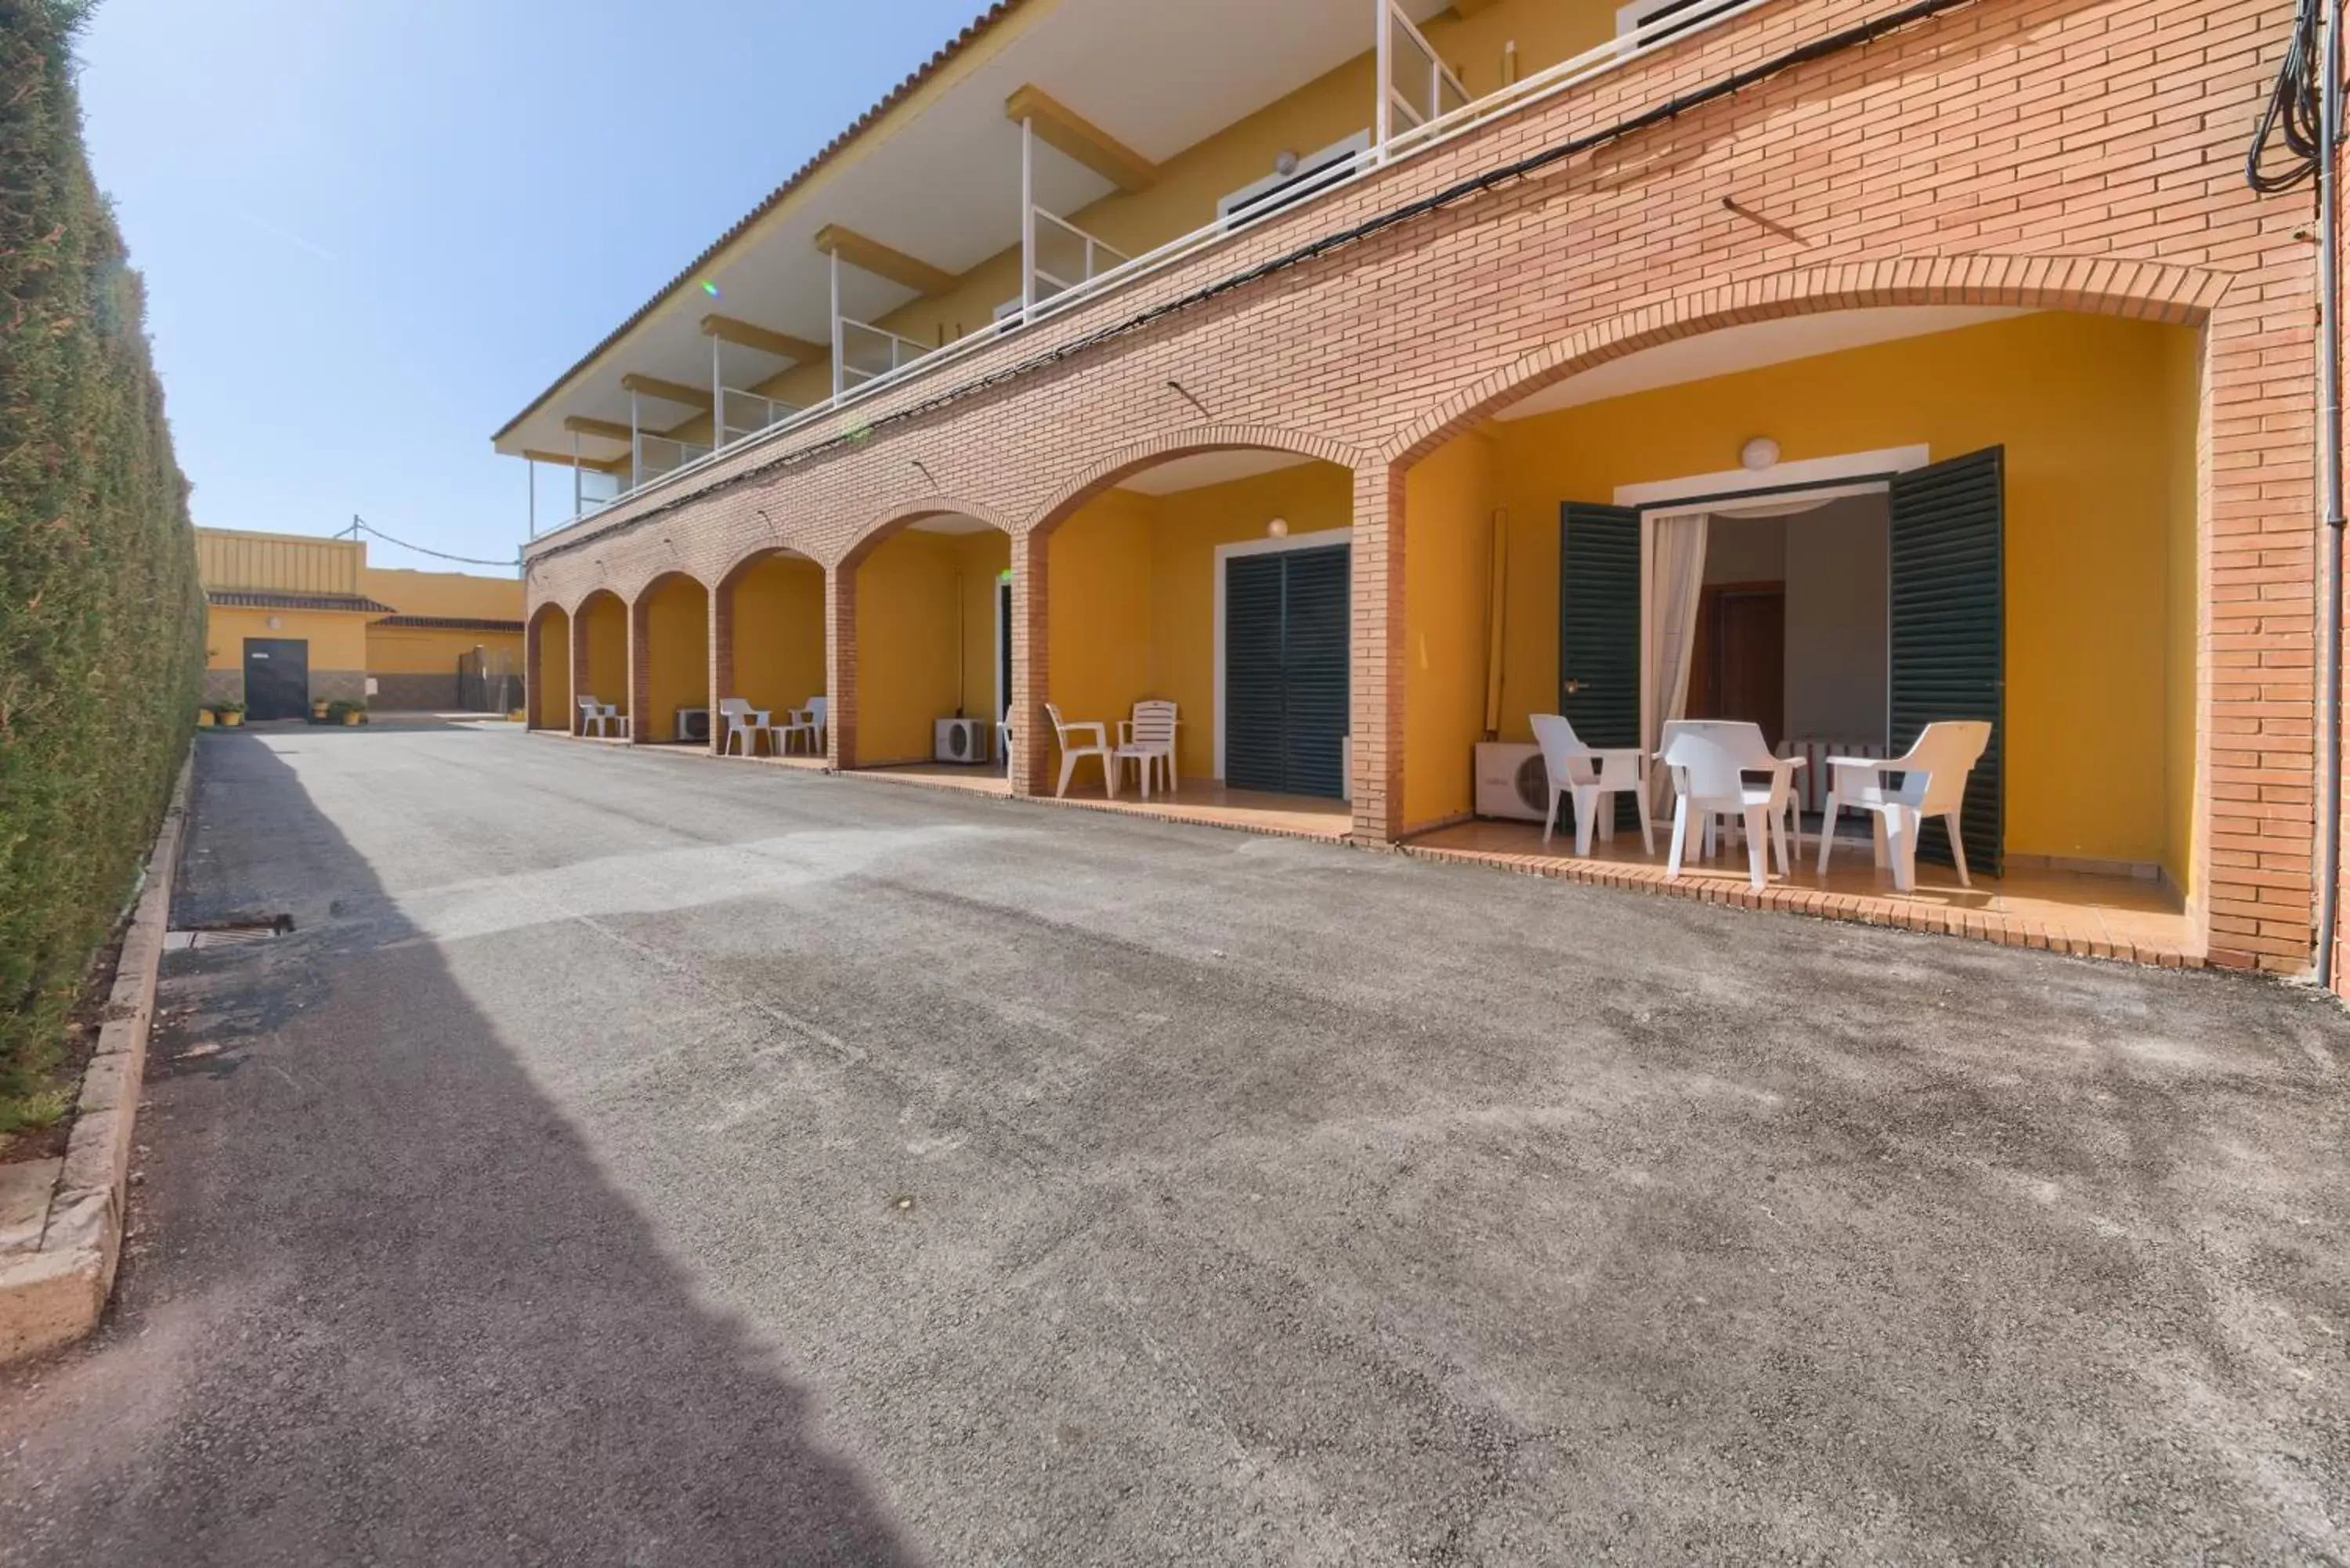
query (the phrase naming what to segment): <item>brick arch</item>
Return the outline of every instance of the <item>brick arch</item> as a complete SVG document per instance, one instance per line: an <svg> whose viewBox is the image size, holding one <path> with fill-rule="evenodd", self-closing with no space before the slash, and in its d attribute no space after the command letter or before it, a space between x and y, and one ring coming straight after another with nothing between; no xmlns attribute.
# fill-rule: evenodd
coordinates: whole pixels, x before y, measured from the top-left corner
<svg viewBox="0 0 2350 1568"><path fill-rule="evenodd" d="M747 567L770 557L784 557L804 561L821 568L824 564L818 556L795 545L767 542L743 550L712 575L712 591L716 592L728 587Z"/></svg>
<svg viewBox="0 0 2350 1568"><path fill-rule="evenodd" d="M896 501L867 515L851 535L850 541L836 558L828 562L812 556L832 572L845 572L857 566L881 543L919 521L942 515L971 516L1010 536L1016 531L1009 520L994 507L957 497L932 495L910 501Z"/></svg>
<svg viewBox="0 0 2350 1568"><path fill-rule="evenodd" d="M1323 436L1271 426L1233 424L1186 427L1123 446L1088 463L1059 484L1025 521L1023 534L1045 535L1083 505L1132 474L1173 459L1211 452L1242 450L1274 450L1327 462L1352 470L1361 468L1367 455Z"/></svg>
<svg viewBox="0 0 2350 1568"><path fill-rule="evenodd" d="M1903 306L1957 305L2057 309L2181 325L2204 321L2231 281L2230 275L2190 267L2116 259L1974 254L1829 265L1769 275L1669 296L1620 313L1525 353L1424 413L1381 449L1379 457L1392 468L1402 469L1513 402L1608 361L1671 341L1739 325L1843 309Z"/></svg>

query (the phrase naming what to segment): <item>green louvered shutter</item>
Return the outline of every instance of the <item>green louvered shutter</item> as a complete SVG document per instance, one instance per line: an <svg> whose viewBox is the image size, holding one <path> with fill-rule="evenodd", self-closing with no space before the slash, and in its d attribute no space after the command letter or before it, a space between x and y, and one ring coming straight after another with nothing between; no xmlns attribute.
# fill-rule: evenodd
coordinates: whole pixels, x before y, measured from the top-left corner
<svg viewBox="0 0 2350 1568"><path fill-rule="evenodd" d="M1276 557L1285 565L1284 619L1284 785L1288 792L1337 798L1345 793L1346 737L1349 728L1349 549L1338 545L1283 553Z"/></svg>
<svg viewBox="0 0 2350 1568"><path fill-rule="evenodd" d="M1593 746L1636 746L1641 744L1639 656L1641 584L1639 514L1636 509L1572 502L1562 506L1558 711L1567 718L1580 740ZM1638 802L1629 794L1617 794L1617 827L1637 827Z"/></svg>
<svg viewBox="0 0 2350 1568"><path fill-rule="evenodd" d="M1279 554L1232 556L1225 564L1225 679L1223 697L1224 774L1226 782L1234 788L1278 791L1284 787L1283 612L1284 573Z"/></svg>
<svg viewBox="0 0 2350 1568"><path fill-rule="evenodd" d="M1989 745L1969 779L1960 824L1971 872L1999 876L2003 841L2003 449L1995 447L1895 476L1890 484L1890 738L1896 753L1908 748L1929 722L1986 719L1992 726ZM1919 837L1919 857L1948 864L1951 858L1942 826L1931 822Z"/></svg>

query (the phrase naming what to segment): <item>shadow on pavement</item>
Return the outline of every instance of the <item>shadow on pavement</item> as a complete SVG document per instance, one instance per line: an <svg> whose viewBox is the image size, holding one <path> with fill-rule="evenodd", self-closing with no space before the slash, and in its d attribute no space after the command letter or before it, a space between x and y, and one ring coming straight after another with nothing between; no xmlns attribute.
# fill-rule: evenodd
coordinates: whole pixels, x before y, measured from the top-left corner
<svg viewBox="0 0 2350 1568"><path fill-rule="evenodd" d="M398 918L370 871L266 745L220 736L200 750L198 826L176 913L182 921L218 909L324 907L337 912L286 939L174 955L140 1134L153 1179L134 1206L135 1240L105 1329L0 1390L0 1447L11 1479L0 1493L0 1562L253 1565L359 1563L893 1563L910 1560L851 1464L826 1451L811 1428L808 1396L730 1321L703 1305L637 1211L607 1183L591 1151L526 1077L432 946Z"/></svg>

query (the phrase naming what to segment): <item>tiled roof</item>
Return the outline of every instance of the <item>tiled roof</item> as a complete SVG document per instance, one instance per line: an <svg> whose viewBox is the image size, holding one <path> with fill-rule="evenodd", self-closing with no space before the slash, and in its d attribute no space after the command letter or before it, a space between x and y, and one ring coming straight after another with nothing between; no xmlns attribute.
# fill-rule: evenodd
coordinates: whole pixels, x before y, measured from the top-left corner
<svg viewBox="0 0 2350 1568"><path fill-rule="evenodd" d="M709 246L572 367L561 374L542 393L497 431L493 441L502 439L550 399L567 382L591 364L749 228L910 94L1020 6L1024 0L998 0L882 99L843 130Z"/></svg>
<svg viewBox="0 0 2350 1568"><path fill-rule="evenodd" d="M213 605L227 607L313 611L341 611L382 615L392 613L392 607L360 595L283 593L274 591L208 588L207 599Z"/></svg>
<svg viewBox="0 0 2350 1568"><path fill-rule="evenodd" d="M400 615L395 614L375 624L380 628L464 630L521 634L525 628L522 621L490 618Z"/></svg>

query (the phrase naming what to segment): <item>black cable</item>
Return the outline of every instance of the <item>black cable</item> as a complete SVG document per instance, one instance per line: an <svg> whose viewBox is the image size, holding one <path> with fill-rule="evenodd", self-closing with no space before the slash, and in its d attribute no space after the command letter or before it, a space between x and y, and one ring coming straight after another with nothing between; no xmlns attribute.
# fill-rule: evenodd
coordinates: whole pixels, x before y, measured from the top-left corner
<svg viewBox="0 0 2350 1568"><path fill-rule="evenodd" d="M704 499L842 447L865 441L874 431L925 415L1018 378L1052 367L1087 349L1456 202L1661 123L1794 67L1862 45L1933 16L1976 4L1979 0L1916 0L1899 10L1825 36L1600 129L1479 174L1166 302L899 410L841 434L738 471L727 478L619 522L550 545L546 556L562 553L688 504ZM2301 0L2309 8L2321 0Z"/></svg>
<svg viewBox="0 0 2350 1568"><path fill-rule="evenodd" d="M2313 179L2317 172L2324 137L2321 105L2323 0L2299 0L2290 41L2246 158L2246 179L2252 191L2265 195L2288 191ZM2281 141L2288 161L2280 168L2269 165L2272 142Z"/></svg>
<svg viewBox="0 0 2350 1568"><path fill-rule="evenodd" d="M517 558L500 561L460 556L416 545L391 536L354 515L349 532L362 530L393 545L427 556L457 563L506 568L517 566Z"/></svg>

